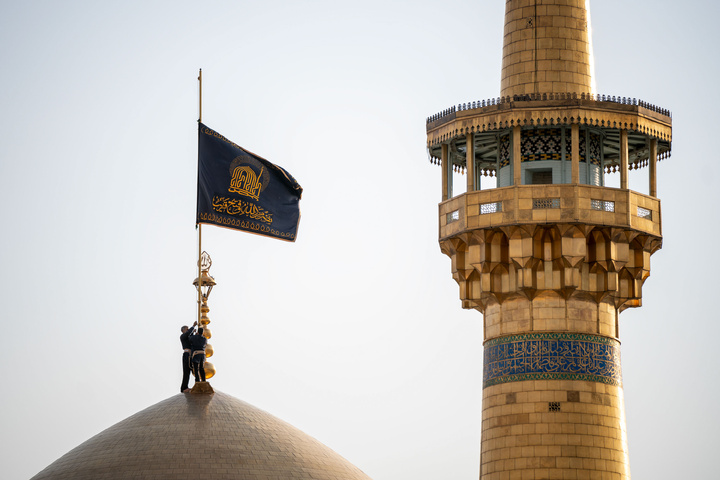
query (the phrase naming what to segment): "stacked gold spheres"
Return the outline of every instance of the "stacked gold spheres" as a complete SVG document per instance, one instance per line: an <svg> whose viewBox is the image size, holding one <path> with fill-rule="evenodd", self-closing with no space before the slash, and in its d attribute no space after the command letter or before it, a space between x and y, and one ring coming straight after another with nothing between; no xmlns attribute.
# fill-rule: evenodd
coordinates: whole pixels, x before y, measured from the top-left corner
<svg viewBox="0 0 720 480"><path fill-rule="evenodd" d="M199 325L203 330L203 337L209 340L212 335L211 331L208 326L211 322L208 316L210 310L207 304L208 297L212 289L216 284L213 277L209 275L209 269L212 263L209 254L203 251L199 262L201 270L200 277L195 279L193 283L200 291L202 302L200 309L200 316ZM206 360L204 366L206 379L212 378L216 372L214 365ZM214 351L209 342L206 346L205 357L208 358L212 356Z"/></svg>
<svg viewBox="0 0 720 480"><path fill-rule="evenodd" d="M206 298L201 307L201 315L200 324L203 329L203 337L209 340L212 336L211 331L208 326L211 322L211 321L207 315L210 309L207 307ZM212 378L216 372L214 365L210 362L206 360L204 367L206 379ZM212 345L208 343L206 346L205 356L210 359L214 352Z"/></svg>
<svg viewBox="0 0 720 480"><path fill-rule="evenodd" d="M200 324L203 328L203 336L209 340L212 338L212 333L208 326L210 323L210 319L207 315L211 308L207 306L207 297L200 308ZM215 374L215 365L205 360L205 378L208 379L212 378ZM214 352L209 342L205 348L205 358L210 358Z"/></svg>

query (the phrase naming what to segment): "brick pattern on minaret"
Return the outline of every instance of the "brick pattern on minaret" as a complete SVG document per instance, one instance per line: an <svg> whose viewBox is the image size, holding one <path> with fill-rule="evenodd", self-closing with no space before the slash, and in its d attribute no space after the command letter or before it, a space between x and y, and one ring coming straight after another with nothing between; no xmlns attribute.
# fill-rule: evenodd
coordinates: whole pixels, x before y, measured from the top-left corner
<svg viewBox="0 0 720 480"><path fill-rule="evenodd" d="M535 93L572 93L589 92L591 84L591 69L590 40L587 26L588 18L584 0L571 0L559 2L541 2L534 0L514 0L506 3L506 10L504 31L501 91L501 96Z"/></svg>

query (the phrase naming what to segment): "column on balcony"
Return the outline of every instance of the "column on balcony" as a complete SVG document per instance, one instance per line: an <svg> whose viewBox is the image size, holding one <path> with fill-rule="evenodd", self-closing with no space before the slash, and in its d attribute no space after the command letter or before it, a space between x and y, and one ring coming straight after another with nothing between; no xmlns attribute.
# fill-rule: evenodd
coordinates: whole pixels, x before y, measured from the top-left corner
<svg viewBox="0 0 720 480"><path fill-rule="evenodd" d="M476 170L475 166L474 143L474 133L466 133L466 160L467 188L467 192L476 191Z"/></svg>
<svg viewBox="0 0 720 480"><path fill-rule="evenodd" d="M571 184L579 184L580 151L579 149L580 135L579 137L580 129L579 124L575 123L571 125Z"/></svg>
<svg viewBox="0 0 720 480"><path fill-rule="evenodd" d="M657 138L652 138L650 142L649 167L649 195L652 197L657 197L657 183L656 174L657 160L658 142Z"/></svg>
<svg viewBox="0 0 720 480"><path fill-rule="evenodd" d="M452 192L452 187L450 182L452 181L452 176L449 163L449 146L446 142L441 145L441 159L442 181L442 201L449 199Z"/></svg>
<svg viewBox="0 0 720 480"><path fill-rule="evenodd" d="M628 160L629 156L628 147L628 131L625 129L621 129L620 132L620 189L628 189Z"/></svg>
<svg viewBox="0 0 720 480"><path fill-rule="evenodd" d="M522 159L521 142L521 128L519 125L513 127L512 134L512 155L513 177L513 186L521 185L521 163Z"/></svg>

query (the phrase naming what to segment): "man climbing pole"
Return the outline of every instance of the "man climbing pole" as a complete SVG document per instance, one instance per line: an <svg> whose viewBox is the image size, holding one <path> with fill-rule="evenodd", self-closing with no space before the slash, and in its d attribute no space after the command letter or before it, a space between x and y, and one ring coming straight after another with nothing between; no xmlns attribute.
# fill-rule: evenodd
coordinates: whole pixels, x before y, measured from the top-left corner
<svg viewBox="0 0 720 480"><path fill-rule="evenodd" d="M185 393L190 391L188 384L189 382L191 365L190 364L191 346L189 338L198 322L196 321L191 328L185 326L181 327L181 333L180 339L183 350L182 362L183 372L183 377L180 392Z"/></svg>
<svg viewBox="0 0 720 480"><path fill-rule="evenodd" d="M203 335L203 328L197 328L197 334L189 336L191 352L191 358L193 373L196 382L200 381L205 382L206 380L204 364L205 362L205 352L207 345L207 340Z"/></svg>

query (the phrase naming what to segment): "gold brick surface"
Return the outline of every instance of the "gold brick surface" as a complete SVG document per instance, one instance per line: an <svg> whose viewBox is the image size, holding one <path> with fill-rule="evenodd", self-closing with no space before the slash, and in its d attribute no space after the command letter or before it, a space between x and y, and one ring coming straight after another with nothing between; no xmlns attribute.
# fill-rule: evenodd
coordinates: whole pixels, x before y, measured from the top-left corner
<svg viewBox="0 0 720 480"><path fill-rule="evenodd" d="M493 386L483 389L483 416L481 478L509 478L512 471L517 478L556 478L549 476L551 471L564 475L557 478L606 478L629 479L627 443L624 420L622 388L583 381L550 380L517 382ZM525 390L529 394L512 396L513 405L527 406L538 414L499 415L507 405L509 384L513 390ZM548 412L548 405L550 401L559 403L560 411ZM579 395L570 394L577 391Z"/></svg>
<svg viewBox="0 0 720 480"><path fill-rule="evenodd" d="M551 2L551 4L537 5L536 1L528 5L524 1L512 0L506 3L501 86L501 96L508 96L542 92L547 93L576 93L590 91L591 85L590 50L589 35L587 29L587 13L584 0L568 0Z"/></svg>

